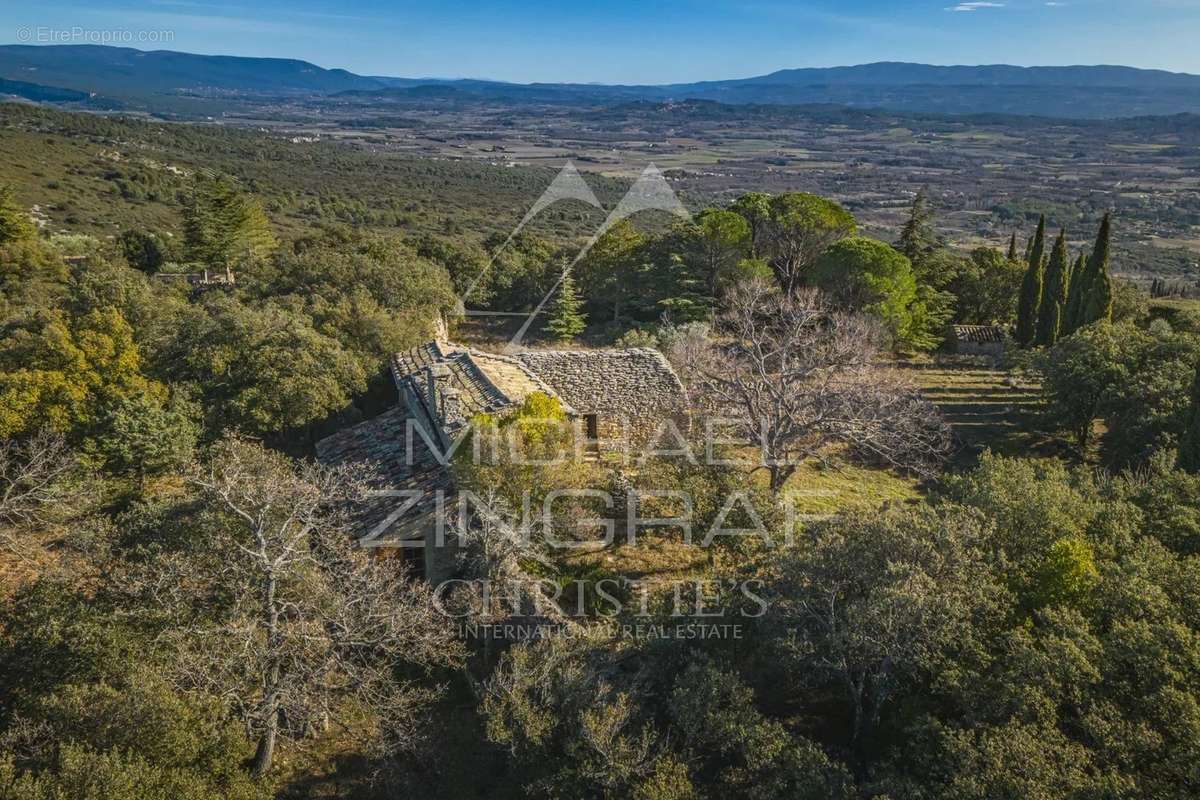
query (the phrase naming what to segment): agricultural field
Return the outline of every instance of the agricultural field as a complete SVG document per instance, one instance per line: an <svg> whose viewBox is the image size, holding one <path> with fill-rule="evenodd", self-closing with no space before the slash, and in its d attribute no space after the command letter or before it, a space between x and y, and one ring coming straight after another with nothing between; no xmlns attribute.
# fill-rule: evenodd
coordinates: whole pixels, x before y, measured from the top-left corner
<svg viewBox="0 0 1200 800"><path fill-rule="evenodd" d="M1081 123L1003 117L959 118L829 109L728 108L713 104L633 104L612 108L412 104L352 106L330 100L268 113L224 116L218 124L187 125L60 114L11 104L0 107L0 177L54 229L113 236L133 223L178 232L181 191L194 171L231 173L264 198L277 231L285 238L300 236L312 224L339 224L419 235L433 234L478 243L509 233L567 160L577 165L604 206L610 209L635 177L651 162L665 172L672 187L691 211L730 200L745 191L807 191L838 200L856 215L864 234L887 238L898 228L915 193L925 187L938 211L940 225L955 246L1002 245L1015 230L1023 240L1041 213L1067 230L1072 248L1083 247L1104 210L1114 210L1120 223L1114 234L1113 272L1147 284L1156 276L1193 283L1200 276L1200 125L1163 119ZM588 235L603 220L603 211L571 201L553 205L533 221L530 231L561 240Z"/></svg>
<svg viewBox="0 0 1200 800"><path fill-rule="evenodd" d="M1200 126L1189 118L1077 122L1004 116L948 117L823 108L730 107L710 102L635 103L609 108L398 102L352 106L332 101L307 122L302 110L270 127L291 135L333 140L368 150L509 167L538 166L559 167L567 158L592 175L629 179L651 162L666 172L683 198L731 198L747 190L806 191L835 198L854 211L870 236L895 229L916 190L926 187L943 213L947 229L955 241L1003 242L1014 228L1025 234L1041 212L1079 236L1079 245L1104 209L1114 209L1125 225L1116 237L1120 258L1114 270L1127 275L1199 275L1200 187ZM226 124L248 124L232 114Z"/></svg>

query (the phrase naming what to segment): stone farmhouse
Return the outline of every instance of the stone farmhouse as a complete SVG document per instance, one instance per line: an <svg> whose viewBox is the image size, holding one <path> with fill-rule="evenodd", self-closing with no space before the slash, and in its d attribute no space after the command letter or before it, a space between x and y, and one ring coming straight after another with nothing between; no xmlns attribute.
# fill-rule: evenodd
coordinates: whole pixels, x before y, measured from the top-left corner
<svg viewBox="0 0 1200 800"><path fill-rule="evenodd" d="M534 392L557 398L591 452L641 447L672 426L685 433L689 425L688 405L682 383L660 351L647 348L575 350L526 350L509 356L486 352L438 339L395 355L390 368L398 394L397 405L380 415L321 440L316 445L318 460L327 465L366 463L373 487L405 492L373 498L356 511L365 546L393 551L410 560L414 569L434 581L453 575L457 561L449 534L434 547L440 511L454 503L454 474L447 457L470 420L482 413L501 415L518 407Z"/></svg>

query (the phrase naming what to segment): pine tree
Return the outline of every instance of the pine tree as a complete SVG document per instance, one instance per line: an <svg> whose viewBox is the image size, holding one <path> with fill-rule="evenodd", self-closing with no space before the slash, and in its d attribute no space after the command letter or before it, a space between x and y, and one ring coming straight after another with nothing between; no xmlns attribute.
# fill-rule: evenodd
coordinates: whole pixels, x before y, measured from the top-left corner
<svg viewBox="0 0 1200 800"><path fill-rule="evenodd" d="M1045 219L1044 213L1040 218L1037 230L1028 248L1028 267L1024 277L1018 302L1016 337L1018 344L1024 348L1033 344L1036 335L1038 312L1041 305L1043 290Z"/></svg>
<svg viewBox="0 0 1200 800"><path fill-rule="evenodd" d="M192 192L184 205L184 249L191 260L214 267L230 267L247 260L256 261L269 255L277 245L267 217L259 200L243 192L231 180L221 177L199 177Z"/></svg>
<svg viewBox="0 0 1200 800"><path fill-rule="evenodd" d="M36 229L31 219L29 211L18 204L14 197L11 189L8 185L0 184L0 244L15 240L28 239L36 235Z"/></svg>
<svg viewBox="0 0 1200 800"><path fill-rule="evenodd" d="M1200 365L1198 365L1191 395L1191 409L1189 422L1180 443L1179 454L1179 467L1189 472L1200 474Z"/></svg>
<svg viewBox="0 0 1200 800"><path fill-rule="evenodd" d="M1015 230L1011 235L1007 255L1008 260L1013 261L1017 259L1017 236Z"/></svg>
<svg viewBox="0 0 1200 800"><path fill-rule="evenodd" d="M586 317L580 310L582 302L578 295L573 279L568 271L561 281L545 330L559 342L571 342L586 328Z"/></svg>
<svg viewBox="0 0 1200 800"><path fill-rule="evenodd" d="M1070 266L1068 262L1065 229L1063 229L1055 240L1044 277L1042 296L1038 313L1035 341L1040 346L1052 346L1059 339L1063 316L1068 300L1070 273Z"/></svg>
<svg viewBox="0 0 1200 800"><path fill-rule="evenodd" d="M895 248L906 256L915 265L924 259L927 255L940 247L942 243L933 226L934 213L928 201L927 191L923 188L917 192L910 210L909 218L903 227Z"/></svg>
<svg viewBox="0 0 1200 800"><path fill-rule="evenodd" d="M1111 280L1108 273L1111 225L1111 216L1107 213L1103 219L1097 237L1095 247L1085 267L1084 278L1085 283L1080 300L1079 316L1076 321L1076 327L1082 327L1097 321L1111 319L1113 302L1113 292Z"/></svg>

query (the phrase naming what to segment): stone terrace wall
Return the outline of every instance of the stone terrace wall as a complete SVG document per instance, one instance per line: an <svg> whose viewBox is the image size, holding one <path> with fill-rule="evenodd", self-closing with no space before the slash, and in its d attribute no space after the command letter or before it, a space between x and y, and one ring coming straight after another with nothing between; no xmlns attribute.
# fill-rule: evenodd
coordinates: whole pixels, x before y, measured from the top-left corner
<svg viewBox="0 0 1200 800"><path fill-rule="evenodd" d="M514 356L556 391L579 415L597 414L600 439L614 445L627 434L634 445L644 444L655 434L664 419L671 418L682 431L686 432L688 421L686 397L680 380L661 353L649 348L555 351L551 350L530 350Z"/></svg>

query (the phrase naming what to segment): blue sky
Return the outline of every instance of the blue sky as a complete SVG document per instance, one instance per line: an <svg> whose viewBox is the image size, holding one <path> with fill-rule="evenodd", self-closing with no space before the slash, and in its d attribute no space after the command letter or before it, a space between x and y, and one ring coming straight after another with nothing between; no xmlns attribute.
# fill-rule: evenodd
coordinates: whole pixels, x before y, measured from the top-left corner
<svg viewBox="0 0 1200 800"><path fill-rule="evenodd" d="M30 35L45 43L46 31L94 31L172 31L173 40L159 45L135 42L130 46L205 53L304 58L326 67L343 67L359 73L402 76L485 77L505 80L657 83L751 76L787 67L840 65L889 60L950 64L1008 63L1030 65L1115 63L1200 73L1200 0L818 0L814 2L695 0L570 0L558 2L499 0L477 3L393 0L256 0L252 4L202 0L1 0L0 42L14 43Z"/></svg>

